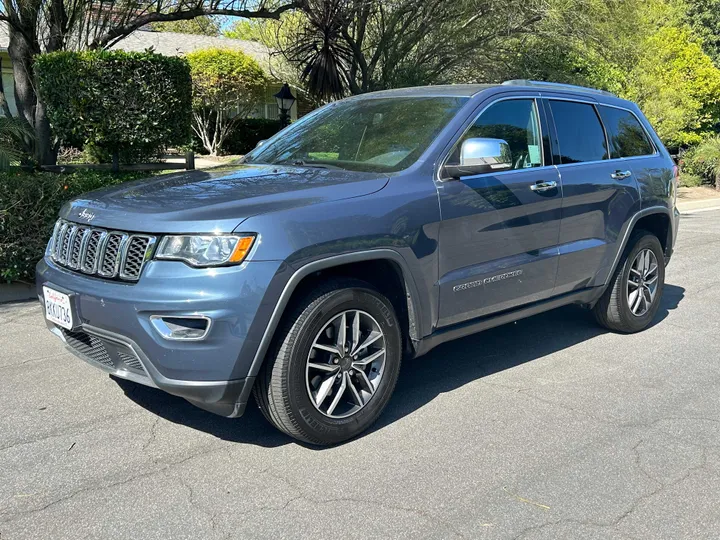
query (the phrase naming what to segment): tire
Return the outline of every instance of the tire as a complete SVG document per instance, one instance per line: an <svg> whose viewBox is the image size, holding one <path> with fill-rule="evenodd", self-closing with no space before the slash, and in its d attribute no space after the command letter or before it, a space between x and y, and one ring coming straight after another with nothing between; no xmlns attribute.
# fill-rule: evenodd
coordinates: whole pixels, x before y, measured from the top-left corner
<svg viewBox="0 0 720 540"><path fill-rule="evenodd" d="M277 332L269 354L258 376L254 390L256 400L265 417L281 431L298 440L315 445L332 445L351 439L364 431L378 418L390 399L399 375L402 351L402 341L398 319L390 302L369 284L355 279L338 279L330 281L298 302ZM365 344L370 336L378 336L371 329L376 327L383 333L381 337L352 357L352 350L342 356L317 348L317 343L326 342L336 349L342 320L354 323L356 315L363 326L356 342ZM365 367L359 364L382 350L381 343L386 353ZM349 336L350 347L354 348L355 341ZM330 388L331 395L324 393L322 388ZM363 379L358 369L368 373ZM324 365L322 371L315 368L318 364ZM354 325L347 329L354 334ZM324 370L337 369L335 374ZM375 383L374 394L369 390Z"/></svg>
<svg viewBox="0 0 720 540"><path fill-rule="evenodd" d="M643 330L651 323L659 308L664 288L665 268L663 251L660 242L656 236L644 230L639 230L634 232L606 290L592 310L599 324L612 331L624 333L634 333ZM645 311L630 304L630 291L635 291L635 285L629 285L631 270L633 275L633 283L637 280L639 275L637 268L633 266L640 253L646 253L649 249L654 255L657 266L657 285L652 300ZM645 292L644 299L633 297L633 303L647 299L649 292ZM651 254L648 258L653 259Z"/></svg>

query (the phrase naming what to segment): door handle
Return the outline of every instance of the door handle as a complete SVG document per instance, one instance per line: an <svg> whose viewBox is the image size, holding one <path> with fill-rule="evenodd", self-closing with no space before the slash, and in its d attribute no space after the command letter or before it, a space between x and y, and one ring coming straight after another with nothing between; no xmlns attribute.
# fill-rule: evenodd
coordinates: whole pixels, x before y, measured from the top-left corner
<svg viewBox="0 0 720 540"><path fill-rule="evenodd" d="M611 172L611 177L616 180L622 180L627 178L631 176L631 171L627 170L623 171L621 170L617 170L612 173Z"/></svg>
<svg viewBox="0 0 720 540"><path fill-rule="evenodd" d="M556 188L557 186L557 181L539 181L529 187L531 190L537 192L541 192Z"/></svg>

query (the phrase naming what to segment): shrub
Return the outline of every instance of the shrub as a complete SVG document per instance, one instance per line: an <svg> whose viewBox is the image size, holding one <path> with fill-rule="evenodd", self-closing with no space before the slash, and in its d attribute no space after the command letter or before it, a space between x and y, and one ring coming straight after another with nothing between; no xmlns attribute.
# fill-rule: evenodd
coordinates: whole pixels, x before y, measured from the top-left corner
<svg viewBox="0 0 720 540"><path fill-rule="evenodd" d="M18 164L26 161L29 156L28 148L35 135L27 122L15 117L8 117L0 116L0 169L6 169L12 164Z"/></svg>
<svg viewBox="0 0 720 540"><path fill-rule="evenodd" d="M245 154L256 147L257 143L273 136L280 130L279 120L257 119L248 118L239 122L228 138L224 147L225 151L230 154Z"/></svg>
<svg viewBox="0 0 720 540"><path fill-rule="evenodd" d="M106 171L80 171L69 174L61 174L45 172L0 172L0 280L33 280L35 263L42 258L60 209L66 201L87 191L133 179L144 177L147 173L130 173L112 174Z"/></svg>
<svg viewBox="0 0 720 540"><path fill-rule="evenodd" d="M265 140L276 134L280 129L279 120L273 120L254 118L245 118L247 119L238 120L224 142L221 150L222 154L245 154L254 148L259 141ZM202 142L195 136L193 146L196 152L202 152L203 148Z"/></svg>
<svg viewBox="0 0 720 540"><path fill-rule="evenodd" d="M63 51L41 55L36 58L35 65L40 93L48 109L48 116L54 134L66 145L78 147L92 146L106 160L116 152L128 161L155 154L164 147L185 145L190 143L192 91L189 66L184 59L151 53L132 53L121 51L87 51L81 52Z"/></svg>
<svg viewBox="0 0 720 540"><path fill-rule="evenodd" d="M684 153L682 160L682 171L686 174L701 177L704 183L715 185L716 189L720 190L720 136L714 136L706 139L698 145Z"/></svg>
<svg viewBox="0 0 720 540"><path fill-rule="evenodd" d="M228 49L211 48L190 53L186 56L191 68L193 91L193 130L207 151L212 155L218 155L226 138L233 129L235 124L248 115L262 100L265 91L267 79L259 64L249 56L240 51Z"/></svg>
<svg viewBox="0 0 720 540"><path fill-rule="evenodd" d="M702 177L692 174L683 172L680 174L679 183L680 187L697 187L701 186L704 182Z"/></svg>

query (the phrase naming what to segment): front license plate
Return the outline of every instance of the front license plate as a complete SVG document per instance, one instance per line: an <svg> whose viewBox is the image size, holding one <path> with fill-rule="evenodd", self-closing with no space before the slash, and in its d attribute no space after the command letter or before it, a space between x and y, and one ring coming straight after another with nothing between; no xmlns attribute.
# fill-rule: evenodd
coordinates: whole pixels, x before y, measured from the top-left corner
<svg viewBox="0 0 720 540"><path fill-rule="evenodd" d="M73 316L70 297L66 294L54 290L43 285L43 291L45 306L46 318L50 321L71 331L73 327Z"/></svg>

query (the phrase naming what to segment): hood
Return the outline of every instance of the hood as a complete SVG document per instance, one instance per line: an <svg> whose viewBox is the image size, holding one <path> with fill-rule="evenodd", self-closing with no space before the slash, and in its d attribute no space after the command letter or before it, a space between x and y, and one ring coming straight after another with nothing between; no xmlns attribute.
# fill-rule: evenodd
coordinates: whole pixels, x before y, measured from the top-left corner
<svg viewBox="0 0 720 540"><path fill-rule="evenodd" d="M232 232L243 220L255 215L366 195L382 189L388 183L388 176L380 174L304 167L250 164L206 171L193 171L126 183L88 193L66 204L59 213L62 218L99 227L135 232L167 233L220 232Z"/></svg>

